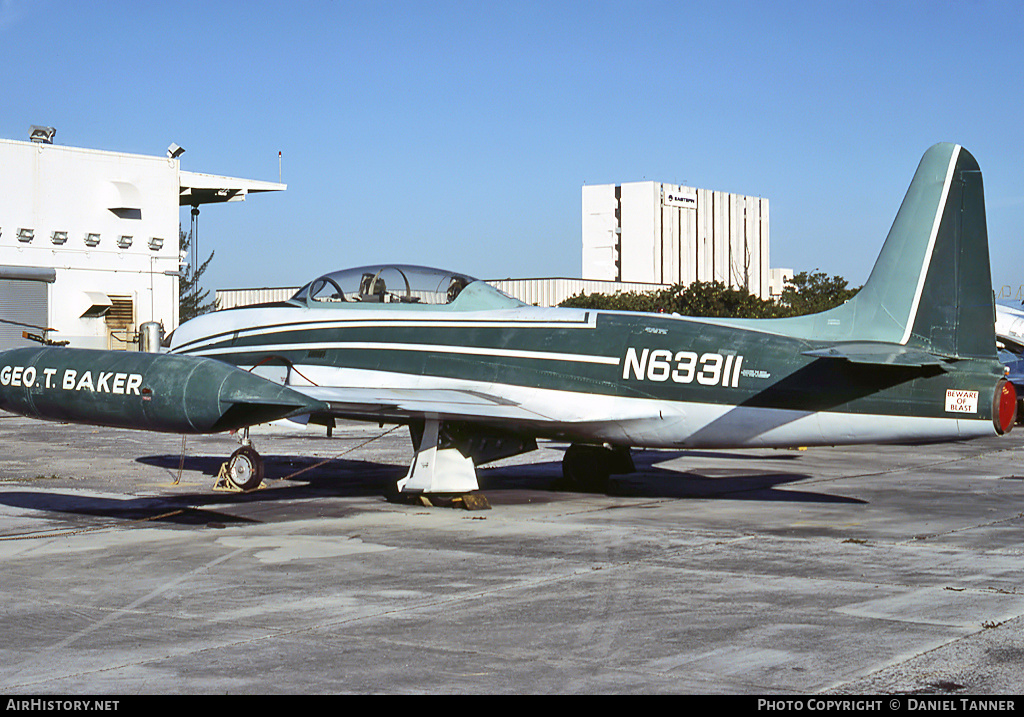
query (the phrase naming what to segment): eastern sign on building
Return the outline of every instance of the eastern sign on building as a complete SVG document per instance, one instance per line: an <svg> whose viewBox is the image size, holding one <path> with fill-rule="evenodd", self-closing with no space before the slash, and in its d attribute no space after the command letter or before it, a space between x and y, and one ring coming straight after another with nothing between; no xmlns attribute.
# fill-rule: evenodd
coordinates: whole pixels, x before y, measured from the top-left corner
<svg viewBox="0 0 1024 717"><path fill-rule="evenodd" d="M673 190L670 186L663 190L663 201L662 206L667 207L675 207L689 209L697 209L697 190L690 187L678 187Z"/></svg>

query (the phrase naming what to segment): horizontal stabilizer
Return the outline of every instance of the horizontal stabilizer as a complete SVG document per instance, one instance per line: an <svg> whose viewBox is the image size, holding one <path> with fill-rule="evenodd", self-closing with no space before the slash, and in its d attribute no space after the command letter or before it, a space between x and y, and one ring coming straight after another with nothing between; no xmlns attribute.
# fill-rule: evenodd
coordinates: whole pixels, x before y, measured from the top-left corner
<svg viewBox="0 0 1024 717"><path fill-rule="evenodd" d="M888 365L902 367L921 367L932 366L945 367L947 362L946 358L918 349L905 347L897 344L862 342L850 342L802 352L803 355L821 358L845 359L853 363L876 365Z"/></svg>

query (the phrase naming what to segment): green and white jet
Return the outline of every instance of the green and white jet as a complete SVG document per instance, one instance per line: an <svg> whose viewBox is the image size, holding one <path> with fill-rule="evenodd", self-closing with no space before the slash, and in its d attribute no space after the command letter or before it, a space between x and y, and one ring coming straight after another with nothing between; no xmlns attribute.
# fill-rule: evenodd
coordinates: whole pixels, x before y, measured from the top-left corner
<svg viewBox="0 0 1024 717"><path fill-rule="evenodd" d="M981 172L973 156L957 144L937 144L925 153L867 283L851 301L829 311L803 317L760 320L694 318L670 315L528 306L469 276L412 266L373 266L326 274L307 285L288 301L215 312L189 321L173 332L169 359L187 362L245 372L256 384L225 393L211 382L206 390L209 418L191 427L183 420L148 427L137 419L105 417L104 424L192 432L211 432L284 415L331 426L336 418L409 425L416 453L409 470L396 487L403 493L467 493L478 489L475 465L535 449L538 437L569 442L562 468L568 480L601 485L612 474L632 471L629 448L732 448L955 441L1007 433L1015 422L1016 394L996 356L993 301ZM40 380L13 390L0 376L0 407L45 418L99 422L88 410L54 416L39 410ZM234 455L232 472L241 488L256 486L263 473L258 455L250 449ZM158 368L136 369L135 392L118 397L126 402L154 401ZM47 349L49 354L2 364L60 378L54 357L74 349Z"/></svg>

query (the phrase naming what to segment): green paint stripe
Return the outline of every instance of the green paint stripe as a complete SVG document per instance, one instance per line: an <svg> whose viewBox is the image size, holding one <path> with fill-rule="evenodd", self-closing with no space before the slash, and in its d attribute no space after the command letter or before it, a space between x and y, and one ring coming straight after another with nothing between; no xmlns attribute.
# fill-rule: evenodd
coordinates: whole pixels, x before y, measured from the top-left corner
<svg viewBox="0 0 1024 717"><path fill-rule="evenodd" d="M292 343L278 344L262 344L258 346L247 347L243 346L200 350L195 351L195 355L212 356L242 353L252 353L252 349L258 348L260 352L271 352L313 350L382 350L409 351L473 355L603 364L616 366L621 362L618 357L599 356L557 352L547 352L481 347L407 343L377 342L318 342L305 344Z"/></svg>

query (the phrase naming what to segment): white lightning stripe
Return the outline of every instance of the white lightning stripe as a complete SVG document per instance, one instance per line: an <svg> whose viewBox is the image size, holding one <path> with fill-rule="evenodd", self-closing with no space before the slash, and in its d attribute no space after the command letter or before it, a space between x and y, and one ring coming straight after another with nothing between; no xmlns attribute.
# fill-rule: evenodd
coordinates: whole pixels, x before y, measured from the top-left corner
<svg viewBox="0 0 1024 717"><path fill-rule="evenodd" d="M930 263L939 227L946 203L954 169L961 149L960 145L955 145L947 170L940 199L933 223L922 268L919 276L913 301L904 334L899 344L904 345L908 342L914 325L923 289Z"/></svg>
<svg viewBox="0 0 1024 717"><path fill-rule="evenodd" d="M219 327L214 335L199 338L181 345L189 352L201 346L217 343L237 334L238 338L288 332L327 329L415 327L434 328L524 328L595 329L597 312L591 310L585 322L578 317L573 318L538 320L533 317L520 320L436 319L431 317L419 318L394 319L390 317L358 319L347 316L328 321L294 322L268 326Z"/></svg>
<svg viewBox="0 0 1024 717"><path fill-rule="evenodd" d="M566 353L533 351L480 347L406 343L370 342L318 342L306 343L265 344L190 351L186 352L190 355L210 356L223 354L279 352L301 350L348 349L365 350L392 350L446 353L578 362L595 364L618 365L621 359L615 357L611 357Z"/></svg>

